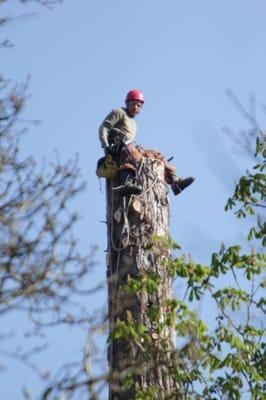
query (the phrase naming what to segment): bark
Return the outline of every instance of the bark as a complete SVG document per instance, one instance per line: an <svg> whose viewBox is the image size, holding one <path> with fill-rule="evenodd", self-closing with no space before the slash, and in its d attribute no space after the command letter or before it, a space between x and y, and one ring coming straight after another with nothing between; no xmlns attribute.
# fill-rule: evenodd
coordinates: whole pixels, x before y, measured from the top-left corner
<svg viewBox="0 0 266 400"><path fill-rule="evenodd" d="M165 264L171 254L169 247L164 243L169 235L169 212L168 187L164 179L164 162L151 156L143 159L138 175L143 191L140 195L128 197L119 196L112 188L120 184L116 181L107 181L107 207L108 241L107 274L109 302L109 318L110 334L108 358L111 380L109 387L109 400L135 399L137 388L146 389L154 385L160 386L155 396L161 400L171 393L173 383L167 373L167 362L174 345L174 327L168 327L165 323L163 330L158 334L158 328L150 317L149 310L159 308L159 323L164 323L167 315L167 308L164 301L172 298L172 279ZM117 321L130 321L144 325L148 333L148 337L143 344L131 339L112 339L112 334ZM151 273L158 278L159 283L154 292L144 287L136 293L123 293L123 288L130 278L137 278L146 274ZM131 372L133 376L132 386L127 389L123 387L123 378L128 376ZM143 361L143 355L149 348L151 352L147 360Z"/></svg>

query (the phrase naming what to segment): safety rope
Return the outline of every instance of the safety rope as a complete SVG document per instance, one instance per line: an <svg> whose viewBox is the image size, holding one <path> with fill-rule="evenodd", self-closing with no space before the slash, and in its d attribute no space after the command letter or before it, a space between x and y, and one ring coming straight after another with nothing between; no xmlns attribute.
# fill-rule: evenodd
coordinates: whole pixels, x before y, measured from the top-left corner
<svg viewBox="0 0 266 400"><path fill-rule="evenodd" d="M140 165L140 171L138 171L139 175L141 173L141 169L144 168L145 170L145 175L149 177L149 178L153 180L151 184L147 186L147 188L139 194L138 193L137 197L142 197L155 186L158 182L164 185L164 186L167 190L167 184L161 180L159 178L152 170L150 165L146 164L142 161L142 162Z"/></svg>

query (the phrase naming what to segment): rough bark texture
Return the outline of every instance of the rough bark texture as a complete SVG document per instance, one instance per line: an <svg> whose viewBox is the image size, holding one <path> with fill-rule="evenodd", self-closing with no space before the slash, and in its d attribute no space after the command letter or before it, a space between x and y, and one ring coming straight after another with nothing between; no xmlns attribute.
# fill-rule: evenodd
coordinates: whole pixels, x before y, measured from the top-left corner
<svg viewBox="0 0 266 400"><path fill-rule="evenodd" d="M154 355L154 363L151 361L142 365L138 363L141 345L129 340L120 339L110 340L109 345L108 359L111 374L126 375L131 368L139 367L140 371L134 375L133 384L128 390L121 390L121 378L114 379L110 385L109 400L135 399L136 388L146 389L154 384L160 387L159 392L156 397L162 399L171 392L173 382L167 376L166 362L160 362L161 353L159 349L162 342L164 350L163 355L165 359L173 347L174 339L174 329L166 326L159 336L149 317L148 311L155 306L160 307L160 323L164 323L167 313L164 301L172 298L172 279L164 263L170 256L170 248L164 245L165 239L169 234L169 213L168 188L164 178L164 163L152 156L143 159L139 173L139 179L144 191L140 195L128 197L121 197L112 189L120 183L113 181L107 181L107 205L108 239L107 273L108 281L110 334L112 334L116 322L131 320L146 326L151 341L155 349L158 343L158 350ZM159 284L155 291L150 293L145 289L132 294L120 292L128 280L128 277L134 278L152 272L159 278Z"/></svg>

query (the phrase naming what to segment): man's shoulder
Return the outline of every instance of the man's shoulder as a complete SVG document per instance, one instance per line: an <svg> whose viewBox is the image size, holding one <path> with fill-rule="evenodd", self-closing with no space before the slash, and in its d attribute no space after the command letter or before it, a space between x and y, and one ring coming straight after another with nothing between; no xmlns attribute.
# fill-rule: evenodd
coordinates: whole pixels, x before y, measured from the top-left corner
<svg viewBox="0 0 266 400"><path fill-rule="evenodd" d="M124 118L126 115L126 110L121 107L113 109L106 117L105 120L113 120L113 119L117 120L124 119Z"/></svg>
<svg viewBox="0 0 266 400"><path fill-rule="evenodd" d="M117 114L123 116L121 115L126 115L126 111L125 108L121 107L119 107L114 109L113 108L112 113L113 113Z"/></svg>

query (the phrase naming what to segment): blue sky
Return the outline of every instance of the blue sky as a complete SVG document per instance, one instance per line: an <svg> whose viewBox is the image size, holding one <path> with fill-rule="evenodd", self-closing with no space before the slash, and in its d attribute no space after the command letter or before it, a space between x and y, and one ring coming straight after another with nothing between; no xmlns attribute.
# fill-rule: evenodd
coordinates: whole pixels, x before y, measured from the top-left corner
<svg viewBox="0 0 266 400"><path fill-rule="evenodd" d="M264 119L262 108L265 98L266 44L266 27L265 23L266 5L265 0L224 0L219 2L210 0L193 1L189 0L136 0L132 2L121 0L66 0L51 11L31 3L25 6L14 0L1 4L2 15L18 16L0 32L2 38L8 37L15 45L12 49L0 50L1 75L22 83L30 75L29 98L24 113L25 119L39 119L41 124L30 129L24 141L23 151L34 155L37 160L54 158L54 149L58 150L63 161L78 153L82 174L87 183L87 189L75 202L74 206L82 217L77 227L81 248L85 251L93 244L99 244L98 263L94 279L104 279L106 234L104 225L100 221L105 219L105 196L100 190L95 171L96 162L102 153L98 138L98 126L111 109L122 105L127 91L134 88L143 90L146 100L142 113L137 117L138 129L138 143L146 147L160 149L167 157L174 156L174 162L181 176L195 175L197 181L178 198L170 194L172 235L181 245L184 252L191 253L194 259L208 263L211 252L218 249L222 240L228 244L236 242L244 224L237 224L232 214L223 212L225 203L233 188L234 180L244 172L248 161L234 152L232 142L223 132L224 125L236 132L249 126L226 95L226 89L231 89L244 105L249 109L249 99L252 94L256 95L258 117L262 124ZM34 379L30 372L22 378L18 378L16 387L6 375L0 376L5 382L5 399L20 400L20 385L34 386ZM9 377L17 373L19 366L15 364L9 368Z"/></svg>

